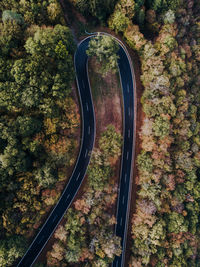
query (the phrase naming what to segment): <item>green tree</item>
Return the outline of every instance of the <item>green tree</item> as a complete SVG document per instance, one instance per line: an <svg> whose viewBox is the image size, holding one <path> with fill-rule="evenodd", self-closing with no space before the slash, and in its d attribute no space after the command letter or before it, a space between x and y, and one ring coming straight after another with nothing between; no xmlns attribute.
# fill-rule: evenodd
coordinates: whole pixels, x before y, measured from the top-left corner
<svg viewBox="0 0 200 267"><path fill-rule="evenodd" d="M128 17L126 17L126 15L119 10L116 10L110 18L109 17L108 23L109 27L114 30L118 33L119 32L124 32L130 22Z"/></svg>
<svg viewBox="0 0 200 267"><path fill-rule="evenodd" d="M98 35L90 40L89 45L87 52L88 56L96 56L98 62L101 64L100 68L100 72L104 75L106 75L110 70L114 72L118 71L117 70L117 61L119 57L117 53L119 49L119 45L109 36L105 35Z"/></svg>
<svg viewBox="0 0 200 267"><path fill-rule="evenodd" d="M64 26L58 24L53 28L48 27L44 29L40 28L35 32L34 37L30 37L26 42L26 43L25 47L27 52L34 56L36 55L40 55L48 57L55 57L55 49L59 42L59 41L63 43L62 44L66 46L66 48L70 53L74 52L75 46L72 35L68 27Z"/></svg>
<svg viewBox="0 0 200 267"><path fill-rule="evenodd" d="M111 14L114 8L115 0L87 0L89 1L83 0L70 0L80 11L86 15L91 14L92 16L97 18L102 24L106 22L107 17Z"/></svg>
<svg viewBox="0 0 200 267"><path fill-rule="evenodd" d="M153 5L152 6L155 11L156 11L162 8L162 0L154 0L153 3Z"/></svg>
<svg viewBox="0 0 200 267"><path fill-rule="evenodd" d="M102 155L100 151L95 151L92 156L91 163L88 169L88 175L90 186L96 190L103 190L104 186L107 184L108 180L112 175L112 170L110 166L108 164L106 157Z"/></svg>
<svg viewBox="0 0 200 267"><path fill-rule="evenodd" d="M62 17L63 19L61 6L59 2L55 0L51 0L49 3L49 5L47 7L47 11L49 20L54 23L58 23L62 22Z"/></svg>
<svg viewBox="0 0 200 267"><path fill-rule="evenodd" d="M164 117L163 115L163 117L157 116L153 125L153 129L156 137L157 136L162 138L165 137L167 135L169 135L170 129L170 124L169 119L168 117Z"/></svg>
<svg viewBox="0 0 200 267"><path fill-rule="evenodd" d="M167 0L167 2L169 9L176 10L177 10L181 3L181 1L179 0Z"/></svg>
<svg viewBox="0 0 200 267"><path fill-rule="evenodd" d="M55 176L57 176L57 172L54 165L52 168L52 163L48 162L47 162L39 168L34 171L34 175L36 180L37 180L40 186L47 188L51 186L55 183L58 178Z"/></svg>
<svg viewBox="0 0 200 267"><path fill-rule="evenodd" d="M167 225L169 233L174 233L187 232L188 230L188 224L189 224L187 220L185 219L183 215L176 212L173 212L168 215L168 221Z"/></svg>
<svg viewBox="0 0 200 267"><path fill-rule="evenodd" d="M175 15L173 11L172 10L168 10L164 15L163 20L165 24L169 24L167 23L172 24L173 24L175 20Z"/></svg>
<svg viewBox="0 0 200 267"><path fill-rule="evenodd" d="M36 133L40 132L42 125L41 121L33 117L25 116L18 116L16 121L17 129L20 135L24 137L30 136L35 134Z"/></svg>
<svg viewBox="0 0 200 267"><path fill-rule="evenodd" d="M109 27L117 32L124 32L128 25L130 24L133 17L135 13L135 1L133 0L121 0L116 4L115 9L113 13L110 17L108 21Z"/></svg>
<svg viewBox="0 0 200 267"><path fill-rule="evenodd" d="M149 153L147 153L144 151L142 151L138 157L137 160L138 165L140 170L143 171L152 172L153 168L153 162Z"/></svg>
<svg viewBox="0 0 200 267"><path fill-rule="evenodd" d="M68 219L66 225L65 223L65 228L67 231L67 250L65 256L66 261L69 262L78 262L79 259L81 254L81 248L85 246L84 242L85 240L84 236L86 235L86 229L85 225L82 225L81 222L81 217L79 212L75 210L69 209L67 215L68 215Z"/></svg>
<svg viewBox="0 0 200 267"><path fill-rule="evenodd" d="M20 236L12 236L14 237L10 237L4 240L0 240L0 263L2 267L5 267L12 266L16 259L23 256L24 253L26 248L26 241L24 237Z"/></svg>
<svg viewBox="0 0 200 267"><path fill-rule="evenodd" d="M9 11L13 13L23 14L23 20L24 20L26 24L31 25L29 24L48 25L54 25L58 23L64 23L64 21L60 5L56 0L47 1L39 0L25 0L21 1L11 0L2 0L0 4L0 9L4 11ZM12 11L8 10L12 8Z"/></svg>
<svg viewBox="0 0 200 267"><path fill-rule="evenodd" d="M2 24L0 24L1 29L0 36L0 47L1 55L8 57L9 56L12 54L12 55L17 57L17 56L21 54L19 47L22 42L23 44L23 30L24 30L23 26L18 24L15 20L7 20Z"/></svg>
<svg viewBox="0 0 200 267"><path fill-rule="evenodd" d="M99 143L99 146L100 148L107 157L119 157L121 153L122 138L120 133L117 133L114 126L113 125L109 125L106 130L105 130L101 136Z"/></svg>
<svg viewBox="0 0 200 267"><path fill-rule="evenodd" d="M9 20L13 20L17 22L19 24L24 24L24 20L21 14L19 14L10 10L4 10L2 16L2 20L4 23Z"/></svg>

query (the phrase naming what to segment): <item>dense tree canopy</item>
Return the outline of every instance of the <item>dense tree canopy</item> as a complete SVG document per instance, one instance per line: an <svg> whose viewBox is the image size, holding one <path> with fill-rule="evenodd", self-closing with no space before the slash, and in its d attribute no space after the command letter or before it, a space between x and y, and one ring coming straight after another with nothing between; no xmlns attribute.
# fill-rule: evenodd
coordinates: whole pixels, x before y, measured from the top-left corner
<svg viewBox="0 0 200 267"><path fill-rule="evenodd" d="M85 186L84 193L80 198L75 201L71 208L67 211L65 224L58 227L54 235L56 240L52 246L52 250L48 252L47 259L47 266L61 266L64 264L69 264L81 266L88 265L97 267L109 266L115 256L121 254L121 249L120 238L113 233L113 226L116 221L114 215L110 212L114 207L117 195L117 187L112 185L112 180L115 167L113 167L109 161L110 154L112 157L119 157L121 149L121 135L117 133L114 126L109 125L102 135L99 141L101 145L99 149L92 152L92 156L91 163L88 170L88 184ZM108 139L104 138L107 136L109 137ZM111 154L107 151L112 151Z"/></svg>
<svg viewBox="0 0 200 267"><path fill-rule="evenodd" d="M86 15L86 16L90 14L91 15L94 17L96 17L101 23L105 23L106 20L109 15L110 14L112 13L116 0L70 0L70 2L78 8L82 13Z"/></svg>
<svg viewBox="0 0 200 267"><path fill-rule="evenodd" d="M12 0L8 1L3 0L0 4L1 15L0 24L0 131L0 197L1 201L0 210L0 265L6 267L15 265L15 261L23 255L26 245L26 239L31 237L42 222L42 216L48 212L48 206L52 206L57 201L61 189L56 191L52 189L53 184L56 188L60 182L66 178L67 169L73 164L76 156L75 148L79 145L75 140L76 130L79 126L79 118L78 111L71 94L72 83L74 79L73 58L75 47L72 35L68 27L61 25L64 21L59 3L55 1L16 1Z"/></svg>
<svg viewBox="0 0 200 267"><path fill-rule="evenodd" d="M118 57L117 53L119 49L119 46L114 39L113 40L110 36L104 35L100 35L95 37L90 40L89 47L87 51L88 56L95 56L97 60L100 64L100 69L99 71L104 75L106 75L110 70L114 72L118 71L117 70L117 62L119 55Z"/></svg>
<svg viewBox="0 0 200 267"><path fill-rule="evenodd" d="M141 151L137 158L138 175L136 181L138 187L136 209L132 217L132 246L129 266L147 266L164 267L200 266L199 236L200 208L200 122L199 63L200 59L199 38L199 0L103 0L69 0L87 17L92 16L102 24L108 23L109 27L122 35L129 46L138 54L141 65L141 80L144 90L141 100L145 117L140 131ZM73 56L75 45L69 28L65 26L61 8L57 0L44 1L40 0L1 0L0 8L0 149L0 266L7 267L15 265L17 259L23 255L27 241L42 222L42 218L58 199L68 169L74 164L77 141L76 130L79 126L78 112L71 93L72 82L74 78L73 63ZM120 239L112 233L116 219L111 213L116 202L117 190L113 176L115 172L112 162L120 156L121 148L121 135L110 125L100 138L98 146L93 152L87 175L88 181L81 197L76 200L67 214L65 222L55 232L55 242L47 257L47 266L73 265L99 267L109 266L115 256L121 254ZM105 76L109 70L117 71L118 45L109 36L98 36L89 43L88 55L96 57L99 64L99 71Z"/></svg>
<svg viewBox="0 0 200 267"><path fill-rule="evenodd" d="M17 18L19 17L18 13L22 15L25 22L26 23L30 25L32 24L43 25L43 24L48 25L53 25L61 23L63 24L64 20L59 2L55 0L48 1L38 0L25 0L21 1L11 0L2 0L0 4L0 9L6 12L6 17L8 18L12 17Z"/></svg>
<svg viewBox="0 0 200 267"><path fill-rule="evenodd" d="M2 267L6 267L12 265L12 264L17 258L22 256L24 254L26 247L26 242L24 238L20 236L14 236L4 240L0 240L0 263Z"/></svg>
<svg viewBox="0 0 200 267"><path fill-rule="evenodd" d="M125 39L132 49L138 53L141 63L141 80L144 87L144 92L141 100L145 116L140 134L142 150L137 159L139 173L136 182L139 186L136 210L132 219L132 229L133 245L130 266L195 266L199 265L199 230L198 232L200 202L199 179L199 153L200 147L199 136L199 95L197 77L199 73L199 58L195 55L199 45L197 24L199 9L198 1L162 1L158 0L146 1L135 1L134 17L130 19L123 6L123 2L130 2L121 0L115 7L114 12L109 19L108 25L117 32L122 32ZM122 27L116 19L120 12L125 19ZM140 29L144 30L146 36L148 30L156 34L147 38L141 33ZM140 6L140 10L145 11L145 17L140 21L141 11L136 10ZM138 23L140 27L132 23ZM178 8L182 3L182 8Z"/></svg>

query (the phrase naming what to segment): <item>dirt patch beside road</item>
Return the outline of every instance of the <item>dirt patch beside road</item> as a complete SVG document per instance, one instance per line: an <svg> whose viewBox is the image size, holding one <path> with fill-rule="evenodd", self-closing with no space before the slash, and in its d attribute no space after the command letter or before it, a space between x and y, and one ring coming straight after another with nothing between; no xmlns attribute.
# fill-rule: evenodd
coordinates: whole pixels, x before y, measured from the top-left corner
<svg viewBox="0 0 200 267"><path fill-rule="evenodd" d="M105 131L107 126L110 124L114 125L117 131L122 134L122 111L123 113L122 106L122 96L121 87L119 79L118 74L109 73L104 77L100 74L98 72L99 65L94 58L89 61L89 77L92 90L94 105L96 120L96 141L97 143L101 133Z"/></svg>
<svg viewBox="0 0 200 267"><path fill-rule="evenodd" d="M117 132L123 136L123 120L122 116L123 112L123 106L122 91L119 77L118 73L114 74L110 72L104 77L98 73L99 65L95 58L89 59L88 68L89 76L93 98L95 114L96 124L96 133L95 148L97 148L101 135L106 129L108 125L113 124ZM112 184L119 184L119 180L121 165L121 160L117 160L112 163L115 169L115 173L112 180ZM114 211L112 211L114 216L116 212L116 206Z"/></svg>

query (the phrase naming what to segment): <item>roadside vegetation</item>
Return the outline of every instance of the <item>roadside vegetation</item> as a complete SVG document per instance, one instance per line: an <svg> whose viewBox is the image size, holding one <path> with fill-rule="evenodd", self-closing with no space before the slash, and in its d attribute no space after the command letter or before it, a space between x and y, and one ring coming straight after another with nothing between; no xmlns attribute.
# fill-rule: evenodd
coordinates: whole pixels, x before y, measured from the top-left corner
<svg viewBox="0 0 200 267"><path fill-rule="evenodd" d="M90 40L89 45L87 52L87 55L91 57L91 56L95 56L96 59L99 64L99 73L103 75L104 77L110 71L114 72L115 74L118 70L118 66L117 61L119 57L117 54L118 50L119 50L119 46L114 39L113 40L110 36L102 35L104 36L99 35Z"/></svg>
<svg viewBox="0 0 200 267"><path fill-rule="evenodd" d="M93 20L97 25L100 21L100 23L105 24L107 19L112 12L113 11L116 0L69 0L84 16L89 17L87 16L92 16L93 18Z"/></svg>
<svg viewBox="0 0 200 267"><path fill-rule="evenodd" d="M75 162L78 147L77 132L80 124L77 106L72 95L72 83L74 79L73 60L73 54L76 48L69 28L65 26L62 12L59 3L55 1L6 1L0 3L1 16L0 23L0 155L0 197L1 201L0 210L0 267L12 266L17 258L22 256L28 244L50 209L57 201L67 178L70 174L69 170Z"/></svg>
<svg viewBox="0 0 200 267"><path fill-rule="evenodd" d="M84 192L82 196L76 200L66 214L66 222L63 226L59 226L54 235L56 241L54 243L51 251L48 252L47 257L47 266L66 266L74 266L75 262L79 266L96 266L101 267L108 266L113 260L116 255L121 255L121 249L120 238L114 235L114 231L113 231L116 220L112 211L116 205L117 191L117 186L114 182L113 176L115 172L115 166L112 165L113 158L118 158L121 153L121 145L122 139L120 134L116 132L115 128L110 124L104 132L103 132L95 149L92 153L91 161L87 173L87 183L84 187Z"/></svg>
<svg viewBox="0 0 200 267"><path fill-rule="evenodd" d="M199 238L200 184L200 176L199 107L199 58L200 52L199 45L199 12L200 2L196 0L185 1L179 0L120 0L112 2L113 13L104 5L104 14L110 14L109 18L105 19L99 18L97 14L100 9L96 1L96 14L91 13L103 26L107 23L110 28L122 36L127 44L138 54L141 64L141 78L144 88L144 92L141 100L145 117L140 132L141 146L142 150L137 159L139 174L135 182L138 186L136 210L132 217L132 255L128 266L138 267L142 266L171 267L196 266L200 264ZM83 1L73 1L78 8Z"/></svg>
<svg viewBox="0 0 200 267"><path fill-rule="evenodd" d="M133 242L130 266L154 266L158 267L165 266L175 267L190 266L198 266L200 262L199 240L200 182L199 178L200 156L199 129L199 55L199 1L148 1L142 6L144 14L138 17L137 6L139 1L132 1L133 13L125 6L131 1L119 1L115 7L114 12L108 21L110 27L123 34L125 40L138 54L140 58L142 71L141 80L145 89L141 100L145 114L145 118L140 133L142 150L137 159L139 174L136 180L138 187L138 194L135 214L132 219L132 234ZM151 40L145 36L147 29L151 31ZM124 19L124 23L118 19L119 13ZM136 21L139 25L134 24Z"/></svg>
<svg viewBox="0 0 200 267"><path fill-rule="evenodd" d="M47 254L47 266L81 266L105 267L111 264L115 256L121 254L121 239L114 234L114 229L116 222L115 214L118 192L118 185L120 170L120 159L122 147L122 137L120 131L122 131L122 119L119 119L121 115L121 103L120 105L121 88L114 68L114 74L111 68L108 70L107 66L110 62L104 59L109 55L115 59L118 48L113 42L111 38L105 38L107 42L103 45L108 49L108 53L103 54L101 47L101 43L105 39L101 36L90 41L89 52L90 55L88 69L94 103L96 122L96 136L95 147L92 153L91 159L87 173L86 182L82 190L84 192L75 201L67 212L63 224L59 226L54 235L54 241L51 249ZM118 113L119 118L112 117L111 113L102 112L102 110L107 109L107 102L114 113ZM99 58L103 60L103 64L104 68L100 69ZM113 97L118 99L118 103L113 103ZM114 125L117 124L117 129ZM111 44L111 48L108 44Z"/></svg>
<svg viewBox="0 0 200 267"><path fill-rule="evenodd" d="M200 11L200 0L87 0L68 0L87 19L89 26L107 26L121 36L128 45L138 54L141 65L141 80L145 91L141 99L145 116L140 131L141 152L137 157L138 175L134 181L137 186L137 196L136 209L132 216L131 235L131 256L127 264L131 267L153 266L160 267L200 266L200 216L200 95L199 91L200 79L199 73L200 51L199 35L200 31L199 15ZM0 5L1 14L0 25L0 178L0 266L4 267L15 266L16 260L22 256L28 244L50 209L57 201L75 160L78 145L77 134L80 123L77 106L72 93L72 84L74 80L73 55L76 48L69 28L65 26L63 15L58 0L43 1L39 0L1 0ZM99 133L88 171L83 193L72 205L65 216L65 223L59 226L54 235L55 240L51 249L47 254L47 263L43 266L81 266L104 267L109 266L115 255L121 254L120 241L114 234L116 200L117 196L117 168L121 151L122 138L115 119L114 126L109 123ZM96 60L102 80L109 76L108 69L116 70L117 48L102 37L97 37L91 45L88 54L93 57L91 64ZM104 110L99 103L100 91L95 95L96 109L104 114L105 122L111 111L108 101ZM105 43L113 47L102 60L102 48ZM91 82L100 81L98 76L91 78ZM114 50L114 58L110 57Z"/></svg>

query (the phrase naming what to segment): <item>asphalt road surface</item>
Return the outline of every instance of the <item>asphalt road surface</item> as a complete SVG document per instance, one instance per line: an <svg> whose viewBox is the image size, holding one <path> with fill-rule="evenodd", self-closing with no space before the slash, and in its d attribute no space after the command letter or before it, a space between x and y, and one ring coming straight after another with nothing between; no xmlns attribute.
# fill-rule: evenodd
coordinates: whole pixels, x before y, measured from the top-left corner
<svg viewBox="0 0 200 267"><path fill-rule="evenodd" d="M128 53L121 45L118 53L119 57L118 63L123 93L124 112L123 117L124 124L123 135L124 139L121 167L120 184L120 188L118 197L117 214L116 218L117 222L115 230L116 235L121 237L122 253L120 257L116 256L113 262L112 267L120 267L124 266L126 246L127 230L128 227L129 211L131 189L132 185L131 180L132 170L132 166L134 147L134 110L135 110L134 103L134 86L135 82L133 80L134 76L132 70L131 64L128 58Z"/></svg>
<svg viewBox="0 0 200 267"><path fill-rule="evenodd" d="M90 39L94 36L90 36L82 41L79 45L76 52L74 61L75 65L82 112L82 141L80 153L73 173L70 180L57 204L23 257L17 267L27 267L32 266L47 242L55 230L66 211L69 207L77 192L84 178L90 159L91 152L93 148L95 136L95 119L90 87L88 82L87 65L88 58L86 52ZM115 267L120 267L124 266L124 262L126 246L126 241L128 221L130 192L131 188L131 176L133 152L134 116L134 88L133 75L129 59L127 53L120 44L118 64L123 92L124 112L124 138L121 171L119 196L118 197L117 214L116 235L121 237L121 243L123 250L120 257L115 257L112 266Z"/></svg>

